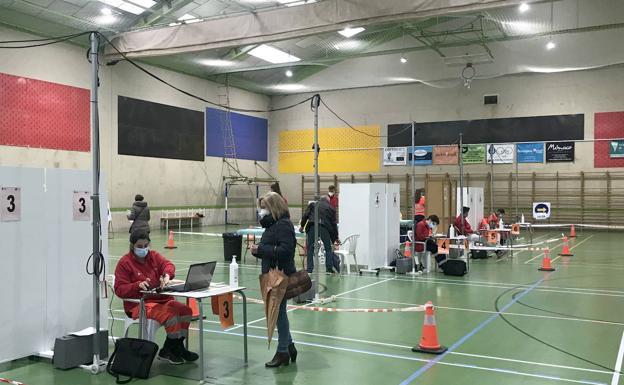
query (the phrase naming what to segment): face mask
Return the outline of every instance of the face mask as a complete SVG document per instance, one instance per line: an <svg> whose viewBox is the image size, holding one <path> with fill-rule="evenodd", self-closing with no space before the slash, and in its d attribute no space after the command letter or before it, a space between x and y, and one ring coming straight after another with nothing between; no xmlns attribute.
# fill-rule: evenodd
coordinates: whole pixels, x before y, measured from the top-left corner
<svg viewBox="0 0 624 385"><path fill-rule="evenodd" d="M260 218L264 218L266 216L270 214L269 210L265 209L260 209L258 212L258 214Z"/></svg>
<svg viewBox="0 0 624 385"><path fill-rule="evenodd" d="M335 195L334 194L333 192L329 192L328 195L329 196L331 197Z"/></svg>
<svg viewBox="0 0 624 385"><path fill-rule="evenodd" d="M431 230L432 229L435 227L434 223L429 223L428 226Z"/></svg>
<svg viewBox="0 0 624 385"><path fill-rule="evenodd" d="M149 251L149 247L144 248L140 248L134 247L134 253L137 257L141 258L145 258L147 255Z"/></svg>

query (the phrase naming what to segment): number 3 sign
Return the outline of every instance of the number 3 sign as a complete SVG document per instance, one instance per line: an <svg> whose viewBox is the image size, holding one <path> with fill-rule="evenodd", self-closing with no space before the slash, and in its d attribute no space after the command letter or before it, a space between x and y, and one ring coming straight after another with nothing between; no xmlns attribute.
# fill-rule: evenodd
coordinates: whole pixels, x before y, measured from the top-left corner
<svg viewBox="0 0 624 385"><path fill-rule="evenodd" d="M90 194L88 191L74 191L73 196L73 221L89 221L91 218L90 214L91 209Z"/></svg>
<svg viewBox="0 0 624 385"><path fill-rule="evenodd" d="M2 187L0 191L0 220L4 222L5 221L21 221L21 189L18 187Z"/></svg>

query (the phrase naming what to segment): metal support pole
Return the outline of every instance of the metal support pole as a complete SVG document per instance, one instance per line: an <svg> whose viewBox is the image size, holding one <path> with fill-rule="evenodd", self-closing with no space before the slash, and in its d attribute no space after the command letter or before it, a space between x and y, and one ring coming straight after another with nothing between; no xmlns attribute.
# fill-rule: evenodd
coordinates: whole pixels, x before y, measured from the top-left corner
<svg viewBox="0 0 624 385"><path fill-rule="evenodd" d="M489 174L491 175L490 180L490 212L494 212L494 202L493 198L494 184L494 156L496 149L495 151L494 144L490 145L490 149L488 152L490 156L491 173Z"/></svg>
<svg viewBox="0 0 624 385"><path fill-rule="evenodd" d="M461 132L459 135L459 176L460 204L460 211L461 219L460 225L461 229L461 233L465 235L463 212L464 203L463 194L463 186L464 188L463 181L463 135ZM467 270L469 270L469 256L465 254L467 266Z"/></svg>
<svg viewBox="0 0 624 385"><path fill-rule="evenodd" d="M515 190L516 196L516 208L515 212L516 222L520 222L519 211L519 177L518 175L519 171L519 167L518 163L517 154L516 155L516 173L515 177L516 181L516 192Z"/></svg>
<svg viewBox="0 0 624 385"><path fill-rule="evenodd" d="M92 232L92 258L93 280L93 315L95 332L93 336L93 363L89 369L94 374L98 374L100 370L100 290L99 273L103 267L99 265L106 262L101 261L101 230L99 185L100 171L99 117L98 114L98 107L99 59L98 55L99 47L99 41L98 34L94 32L90 34L90 40L91 46L90 50L91 70L90 113L92 144L91 142L93 178L93 184L92 205L93 209Z"/></svg>
<svg viewBox="0 0 624 385"><path fill-rule="evenodd" d="M315 200L314 209L314 219L315 217L314 226L314 255L315 273L314 286L315 300L320 299L319 292L320 266L319 265L319 234L318 205L320 198L319 173L318 166L319 147L318 138L318 111L320 103L320 95L317 94L312 97L312 106L314 113L314 177L315 189L314 202ZM326 255L325 258L331 258L331 255Z"/></svg>

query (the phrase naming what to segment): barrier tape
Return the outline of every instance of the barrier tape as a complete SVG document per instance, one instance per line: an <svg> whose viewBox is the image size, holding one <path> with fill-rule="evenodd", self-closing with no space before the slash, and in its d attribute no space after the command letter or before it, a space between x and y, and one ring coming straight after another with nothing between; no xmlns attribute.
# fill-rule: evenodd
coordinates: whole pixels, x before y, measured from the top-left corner
<svg viewBox="0 0 624 385"><path fill-rule="evenodd" d="M221 233L208 233L190 232L177 232L173 231L173 234L192 235L215 236L213 237L222 237L223 234Z"/></svg>
<svg viewBox="0 0 624 385"><path fill-rule="evenodd" d="M624 229L624 226L618 225L610 225L590 224L574 224L575 227L591 228L604 229ZM532 224L531 227L534 228L546 228L567 227L571 227L573 224Z"/></svg>
<svg viewBox="0 0 624 385"><path fill-rule="evenodd" d="M425 305L412 307L396 308L335 308L312 306L287 305L287 309L294 309L321 312L337 312L360 313L380 313L403 312L421 312L425 311ZM247 298L248 303L261 304L265 305L262 300L251 298ZM242 296L234 295L235 298L242 299ZM331 297L331 299L335 299L335 297Z"/></svg>
<svg viewBox="0 0 624 385"><path fill-rule="evenodd" d="M7 383L13 385L26 385L26 384L19 382L3 378L0 378L0 383Z"/></svg>

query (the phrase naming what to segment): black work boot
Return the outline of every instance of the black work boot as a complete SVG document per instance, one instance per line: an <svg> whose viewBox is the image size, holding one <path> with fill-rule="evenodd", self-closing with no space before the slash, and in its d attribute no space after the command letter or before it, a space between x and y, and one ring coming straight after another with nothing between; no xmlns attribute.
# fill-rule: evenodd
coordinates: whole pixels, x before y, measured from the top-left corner
<svg viewBox="0 0 624 385"><path fill-rule="evenodd" d="M174 365L179 365L184 363L184 359L177 353L176 342L177 344L177 339L166 338L163 346L160 350L157 357L159 360L167 362Z"/></svg>
<svg viewBox="0 0 624 385"><path fill-rule="evenodd" d="M294 343L290 343L288 347L288 351L290 356L291 362L294 363L296 362L297 355L298 353L296 348L295 347Z"/></svg>
<svg viewBox="0 0 624 385"><path fill-rule="evenodd" d="M184 359L184 361L188 362L192 362L198 360L199 356L198 354L190 351L185 348L184 341L185 337L182 337L180 338L176 340L175 339L176 343L175 351L177 355Z"/></svg>

